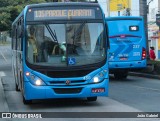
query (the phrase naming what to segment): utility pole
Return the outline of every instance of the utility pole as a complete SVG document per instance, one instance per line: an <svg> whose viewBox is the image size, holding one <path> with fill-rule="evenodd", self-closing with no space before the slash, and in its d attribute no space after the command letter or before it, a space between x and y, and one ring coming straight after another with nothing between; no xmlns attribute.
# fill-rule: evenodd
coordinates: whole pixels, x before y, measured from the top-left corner
<svg viewBox="0 0 160 121"><path fill-rule="evenodd" d="M146 41L147 49L146 47L147 54L149 54L148 49L149 51L148 44L148 22L147 13L148 9L147 0L139 0L140 7L139 5L140 9L140 16L143 16L144 20L145 29L146 37Z"/></svg>
<svg viewBox="0 0 160 121"><path fill-rule="evenodd" d="M158 0L158 13L160 13L160 0ZM158 38L158 45L158 50L160 50L160 38ZM159 25L158 37L160 36L160 27ZM158 56L158 58L159 58L159 57Z"/></svg>
<svg viewBox="0 0 160 121"><path fill-rule="evenodd" d="M107 9L108 15L110 18L110 0L107 0Z"/></svg>
<svg viewBox="0 0 160 121"><path fill-rule="evenodd" d="M160 0L158 0L158 12L156 13L160 14ZM160 25L159 27L159 34L160 32Z"/></svg>
<svg viewBox="0 0 160 121"><path fill-rule="evenodd" d="M160 0L158 0L158 10L160 13Z"/></svg>

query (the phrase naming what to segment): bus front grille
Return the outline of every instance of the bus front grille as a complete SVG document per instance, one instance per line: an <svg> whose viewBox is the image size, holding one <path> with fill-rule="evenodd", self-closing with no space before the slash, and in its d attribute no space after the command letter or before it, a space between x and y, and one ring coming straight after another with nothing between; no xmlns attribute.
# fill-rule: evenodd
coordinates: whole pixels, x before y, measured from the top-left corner
<svg viewBox="0 0 160 121"><path fill-rule="evenodd" d="M55 93L60 94L73 94L80 93L82 89L83 88L55 88L53 89Z"/></svg>
<svg viewBox="0 0 160 121"><path fill-rule="evenodd" d="M52 85L66 85L66 81L50 81L49 84ZM84 84L86 80L78 80L76 81L70 81L70 84Z"/></svg>
<svg viewBox="0 0 160 121"><path fill-rule="evenodd" d="M85 76L94 70L81 70L75 71L77 70L73 71L38 71L43 74L44 74L49 77L54 78L62 78L77 77L81 77Z"/></svg>

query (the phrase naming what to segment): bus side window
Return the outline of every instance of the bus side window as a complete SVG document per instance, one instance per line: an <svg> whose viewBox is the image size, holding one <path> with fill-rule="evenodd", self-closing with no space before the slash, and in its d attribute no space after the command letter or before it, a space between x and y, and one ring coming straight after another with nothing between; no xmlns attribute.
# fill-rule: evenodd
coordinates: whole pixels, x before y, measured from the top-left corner
<svg viewBox="0 0 160 121"><path fill-rule="evenodd" d="M22 16L21 21L21 34L20 34L22 42L21 43L21 50L23 50L23 40L22 40L24 36L24 25L23 27L24 23L24 20Z"/></svg>
<svg viewBox="0 0 160 121"><path fill-rule="evenodd" d="M12 28L12 49L15 50L16 48L16 28L15 24Z"/></svg>
<svg viewBox="0 0 160 121"><path fill-rule="evenodd" d="M22 29L21 24L21 20L19 20L17 30L17 50L21 50L20 51L22 50L22 44L21 39L22 35L21 37L22 31L21 32Z"/></svg>

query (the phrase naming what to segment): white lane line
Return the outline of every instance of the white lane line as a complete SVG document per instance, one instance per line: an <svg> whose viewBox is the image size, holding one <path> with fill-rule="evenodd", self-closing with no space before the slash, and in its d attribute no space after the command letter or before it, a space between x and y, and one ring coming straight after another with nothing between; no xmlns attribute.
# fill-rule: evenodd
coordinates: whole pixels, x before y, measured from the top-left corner
<svg viewBox="0 0 160 121"><path fill-rule="evenodd" d="M0 52L5 61L7 62L7 60L3 54L4 53Z"/></svg>
<svg viewBox="0 0 160 121"><path fill-rule="evenodd" d="M158 89L146 87L135 85L134 86L138 88L145 89L153 91L160 91L160 89Z"/></svg>
<svg viewBox="0 0 160 121"><path fill-rule="evenodd" d="M6 76L6 74L2 71L0 71L0 78L2 76Z"/></svg>

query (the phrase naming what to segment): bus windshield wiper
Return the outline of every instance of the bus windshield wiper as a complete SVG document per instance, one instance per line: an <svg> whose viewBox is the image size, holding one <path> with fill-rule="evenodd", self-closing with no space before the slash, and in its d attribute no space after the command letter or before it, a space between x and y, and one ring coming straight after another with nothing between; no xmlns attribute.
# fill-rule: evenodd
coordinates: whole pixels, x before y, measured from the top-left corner
<svg viewBox="0 0 160 121"><path fill-rule="evenodd" d="M77 36L78 34L79 36L79 34L82 30L84 26L86 23L86 21L84 21L76 30L75 32L74 30L74 33L72 37L70 37L74 40Z"/></svg>
<svg viewBox="0 0 160 121"><path fill-rule="evenodd" d="M55 42L58 42L56 32L54 29L54 33L48 24L45 24L45 25L51 36Z"/></svg>

